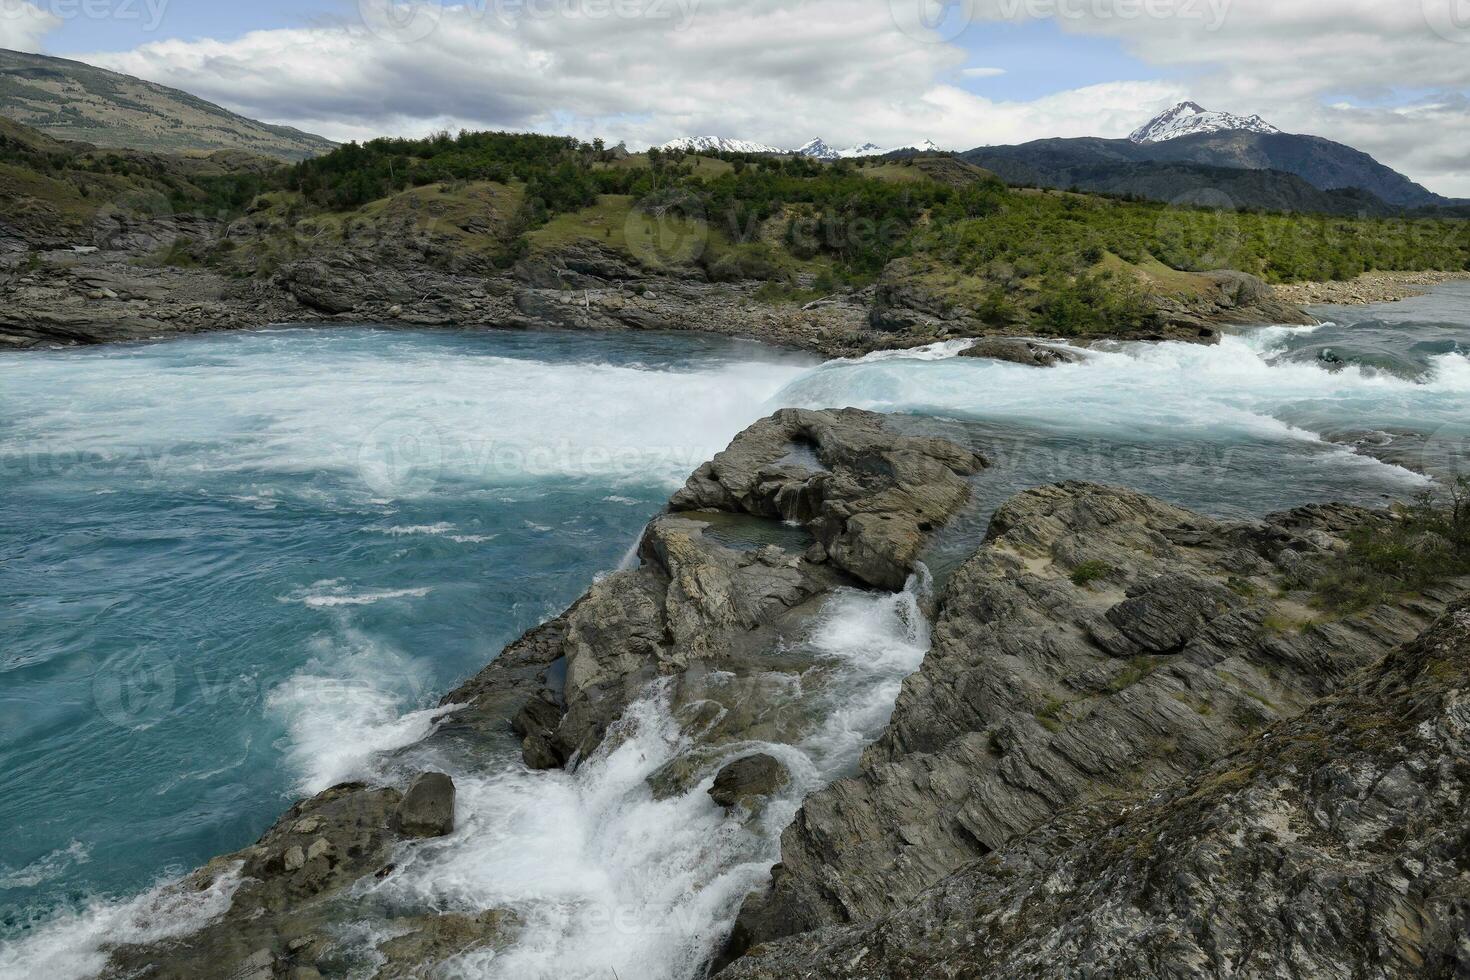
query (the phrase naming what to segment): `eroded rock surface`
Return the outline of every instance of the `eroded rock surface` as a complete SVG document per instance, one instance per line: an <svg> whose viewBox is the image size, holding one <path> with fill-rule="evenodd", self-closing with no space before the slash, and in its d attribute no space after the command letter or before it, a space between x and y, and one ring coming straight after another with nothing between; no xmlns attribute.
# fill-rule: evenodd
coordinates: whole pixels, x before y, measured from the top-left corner
<svg viewBox="0 0 1470 980"><path fill-rule="evenodd" d="M793 697L812 662L784 641L801 639L833 590L898 582L913 570L923 540L966 502L980 458L943 440L909 438L889 430L883 417L864 412L781 412L748 430L646 529L638 551L642 565L601 578L568 612L524 635L481 673L445 698L446 712L428 747L477 764L500 758L517 743L531 768L571 767L595 751L632 704L659 686L697 744L649 780L653 794L688 793L707 780L753 816L763 797L789 786L790 773L750 755L750 742L796 743L814 722ZM429 847L454 828L454 784L443 772L423 772L404 790L350 783L296 805L253 847L213 862L180 886L202 890L228 872L243 877L229 908L213 925L174 942L115 950L108 979L135 975L182 980L332 975L422 976L445 958L514 941L516 919L501 909L380 908L351 885L391 876L412 848ZM366 921L375 925L373 950L343 937L342 926Z"/></svg>
<svg viewBox="0 0 1470 980"><path fill-rule="evenodd" d="M755 949L720 975L735 980L1062 976L1173 977L1461 977L1470 973L1470 840L1465 829L1464 804L1470 785L1470 601L1462 599L1420 637L1343 681L1339 690L1249 738L1241 748L1157 793L1135 788L1061 814L1012 842L1003 855L978 860L871 924L830 929Z"/></svg>
<svg viewBox="0 0 1470 980"><path fill-rule="evenodd" d="M962 357L991 359L1035 367L1054 367L1061 364L1077 363L1082 357L1060 346L1019 338L993 337L983 337L976 340L974 344L960 353Z"/></svg>
<svg viewBox="0 0 1470 980"><path fill-rule="evenodd" d="M766 754L758 754L740 759L725 766L717 775L709 794L716 803L728 809L738 806L753 807L789 783L791 775L779 761Z"/></svg>
<svg viewBox="0 0 1470 980"><path fill-rule="evenodd" d="M881 918L958 868L1006 848L1062 811L1119 792L1158 790L1225 755L1245 736L1297 713L1422 628L1451 596L1448 590L1353 619L1316 623L1302 599L1280 595L1282 579L1343 545L1341 534L1382 514L1346 507L1309 507L1250 524L1212 520L1130 491L1078 483L1025 492L999 508L984 548L951 579L941 600L931 650L920 671L906 682L888 730L863 756L860 773L808 798L782 842L782 858L768 889L747 899L733 940L735 950L805 930Z"/></svg>
<svg viewBox="0 0 1470 980"><path fill-rule="evenodd" d="M658 678L673 678L676 700L706 698L725 706L724 728L739 734L761 700L759 672L749 669L752 656L768 657L780 637L798 635L825 597L839 585L866 585L898 590L912 572L924 541L969 499L968 477L985 465L975 454L942 440L907 437L890 431L883 417L868 412L784 410L745 431L671 499L671 512L650 523L638 548L642 566L605 577L561 617L515 644L483 673L444 700L466 706L446 728L482 727L508 710L528 766L555 768L594 751L611 724ZM793 526L780 543L759 541L789 523ZM722 672L718 684L709 684L710 671Z"/></svg>
<svg viewBox="0 0 1470 980"><path fill-rule="evenodd" d="M769 422L746 431L724 452L700 468L670 503L674 511L720 510L791 521L809 526L827 560L873 586L897 591L911 573L925 537L955 512L970 496L966 478L984 466L984 460L944 440L896 436L886 430L882 417L859 411L815 412L791 409L777 413Z"/></svg>

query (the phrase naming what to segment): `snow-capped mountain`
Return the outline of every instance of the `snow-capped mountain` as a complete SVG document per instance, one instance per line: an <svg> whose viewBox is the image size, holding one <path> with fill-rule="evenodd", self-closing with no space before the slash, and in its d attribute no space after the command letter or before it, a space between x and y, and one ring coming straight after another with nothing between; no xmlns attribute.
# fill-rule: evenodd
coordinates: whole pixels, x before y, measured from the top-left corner
<svg viewBox="0 0 1470 980"><path fill-rule="evenodd" d="M827 161L879 156L901 151L938 152L939 148L931 141L926 140L919 144L896 147L883 147L871 142L844 148L834 148L818 137L793 151L750 141L720 137L683 137L663 143L660 150L681 150L694 153L727 152L765 154L793 154Z"/></svg>
<svg viewBox="0 0 1470 980"><path fill-rule="evenodd" d="M900 151L937 152L938 148L932 141L926 140L919 144L906 146L885 148L871 142L847 148L833 148L818 137L793 152L799 155L825 160L849 159L863 157L881 156Z"/></svg>
<svg viewBox="0 0 1470 980"><path fill-rule="evenodd" d="M1274 134L1282 132L1256 115L1245 117L1226 112L1210 111L1193 102L1183 102L1157 116L1130 136L1131 141L1137 143L1158 143L1189 135L1237 130L1259 133Z"/></svg>
<svg viewBox="0 0 1470 980"><path fill-rule="evenodd" d="M780 154L788 152L777 147L743 140L718 137L704 136L700 137L685 137L671 140L660 147L661 150L683 150L687 152L700 153L720 152Z"/></svg>

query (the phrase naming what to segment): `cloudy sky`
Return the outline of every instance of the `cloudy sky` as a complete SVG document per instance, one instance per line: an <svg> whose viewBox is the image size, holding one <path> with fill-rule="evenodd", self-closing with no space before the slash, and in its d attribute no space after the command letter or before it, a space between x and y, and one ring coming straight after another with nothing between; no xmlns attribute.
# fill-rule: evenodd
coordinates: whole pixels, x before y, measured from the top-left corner
<svg viewBox="0 0 1470 980"><path fill-rule="evenodd" d="M1357 146L1441 193L1470 197L1470 0L616 0L0 0L0 46L74 57L190 91L248 115L344 139L465 127L562 132L641 145L683 135L726 135L791 147L817 136L839 145L870 141L889 146L929 139L950 150L1054 136L1123 136L1165 106L1189 97L1208 107L1261 116L1289 131L1319 134Z"/></svg>

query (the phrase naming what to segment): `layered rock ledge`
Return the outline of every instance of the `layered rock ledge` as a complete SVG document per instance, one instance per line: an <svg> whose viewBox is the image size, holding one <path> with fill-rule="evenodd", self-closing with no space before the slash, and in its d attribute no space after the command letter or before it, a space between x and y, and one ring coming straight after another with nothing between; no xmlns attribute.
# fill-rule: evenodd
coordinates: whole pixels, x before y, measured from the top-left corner
<svg viewBox="0 0 1470 980"><path fill-rule="evenodd" d="M920 671L907 680L886 733L864 754L859 773L809 797L782 840L782 858L767 889L748 898L739 919L731 953L795 933L891 915L937 881L973 862L1001 853L1063 811L1119 794L1160 790L1231 752L1244 737L1297 714L1422 629L1455 593L1449 588L1354 617L1321 623L1302 597L1283 593L1283 582L1342 547L1349 531L1384 515L1349 507L1310 507L1243 524L1206 518L1131 491L1074 483L1025 492L999 508L981 551L955 574L941 598L931 650Z"/></svg>
<svg viewBox="0 0 1470 980"><path fill-rule="evenodd" d="M1470 853L1463 812L1470 781L1470 601L1461 599L1421 636L1337 684L1339 690L1249 738L1240 748L1157 793L1129 786L1112 797L1062 812L1011 843L1004 854L977 860L870 924L834 928L755 949L720 976L732 980L884 980L911 977L1127 976L1132 977L1461 977L1470 971Z"/></svg>

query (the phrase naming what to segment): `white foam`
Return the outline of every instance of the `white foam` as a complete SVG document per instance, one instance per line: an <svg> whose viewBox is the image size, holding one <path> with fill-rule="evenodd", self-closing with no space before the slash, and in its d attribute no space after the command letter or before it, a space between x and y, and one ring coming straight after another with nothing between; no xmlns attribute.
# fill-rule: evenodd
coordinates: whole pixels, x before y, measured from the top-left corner
<svg viewBox="0 0 1470 980"><path fill-rule="evenodd" d="M442 522L431 525L395 526L376 529L379 533L395 537L412 536L445 536L458 529L455 524Z"/></svg>
<svg viewBox="0 0 1470 980"><path fill-rule="evenodd" d="M636 977L645 980L685 980L695 976L730 928L742 897L764 880L779 857L779 836L805 793L848 771L888 719L903 678L920 664L928 643L927 627L918 612L915 585L899 597L845 592L828 602L809 645L824 667L805 685L824 719L797 745L746 744L726 747L730 759L765 750L783 759L796 777L784 796L770 806L764 819L745 823L714 805L707 793L720 762L710 763L702 781L687 793L657 801L647 778L691 748L691 743L672 716L664 684L655 684L612 731L604 746L574 772L531 773L516 761L495 772L456 773L459 824L452 838L412 851L392 877L364 888L390 903L468 911L513 907L527 923L513 946L499 955L485 950L460 957L446 974L519 980Z"/></svg>
<svg viewBox="0 0 1470 980"><path fill-rule="evenodd" d="M12 943L0 944L0 977L18 979L43 978L47 980L77 980L95 976L106 964L106 950L116 945L154 943L196 932L227 911L240 881L238 865L199 892L178 886L176 882L164 883L131 900L120 902L98 900L79 912L67 913L47 924L44 929Z"/></svg>
<svg viewBox="0 0 1470 980"><path fill-rule="evenodd" d="M1040 369L985 359L955 358L927 361L897 358L833 362L793 382L777 398L788 404L813 408L856 406L878 411L908 412L1002 422L1078 436L1180 443L1227 443L1238 440L1320 442L1319 430L1343 421L1373 424L1377 415L1417 414L1430 424L1447 410L1446 397L1470 389L1470 361L1455 353L1435 358L1433 376L1421 383L1354 366L1330 372L1315 364L1277 358L1290 335L1319 328L1273 327L1225 337L1216 347L1184 343L1114 344L1091 351L1085 362Z"/></svg>
<svg viewBox="0 0 1470 980"><path fill-rule="evenodd" d="M67 847L52 852L19 869L9 870L0 864L0 889L30 888L55 878L73 866L87 863L90 859L90 848L81 841L72 840Z"/></svg>
<svg viewBox="0 0 1470 980"><path fill-rule="evenodd" d="M898 360L935 361L953 358L975 345L974 339L958 339L939 342L909 349L876 351L855 359L844 359L839 363L875 363Z"/></svg>
<svg viewBox="0 0 1470 980"><path fill-rule="evenodd" d="M8 390L23 407L0 441L0 456L96 454L101 474L131 467L166 485L196 486L201 473L332 475L366 500L395 500L426 494L448 482L484 484L550 477L586 478L648 486L676 486L742 428L767 413L768 399L809 367L795 359L720 363L677 370L564 360L552 343L544 360L491 356L450 346L388 341L379 336L296 333L178 341L144 349L128 357L17 360L6 364Z"/></svg>
<svg viewBox="0 0 1470 980"><path fill-rule="evenodd" d="M322 609L372 605L388 600L422 598L433 592L431 587L367 590L358 590L337 580L323 580L306 589L298 590L286 596L278 597L278 602L299 603L311 608Z"/></svg>
<svg viewBox="0 0 1470 980"><path fill-rule="evenodd" d="M267 710L282 720L288 732L287 762L297 774L296 790L310 795L349 779L371 775L378 755L418 742L430 733L438 720L454 709L431 707L412 710L423 701L428 682L428 670L415 659L343 621L330 633L313 640L313 657L307 666L268 693Z"/></svg>

